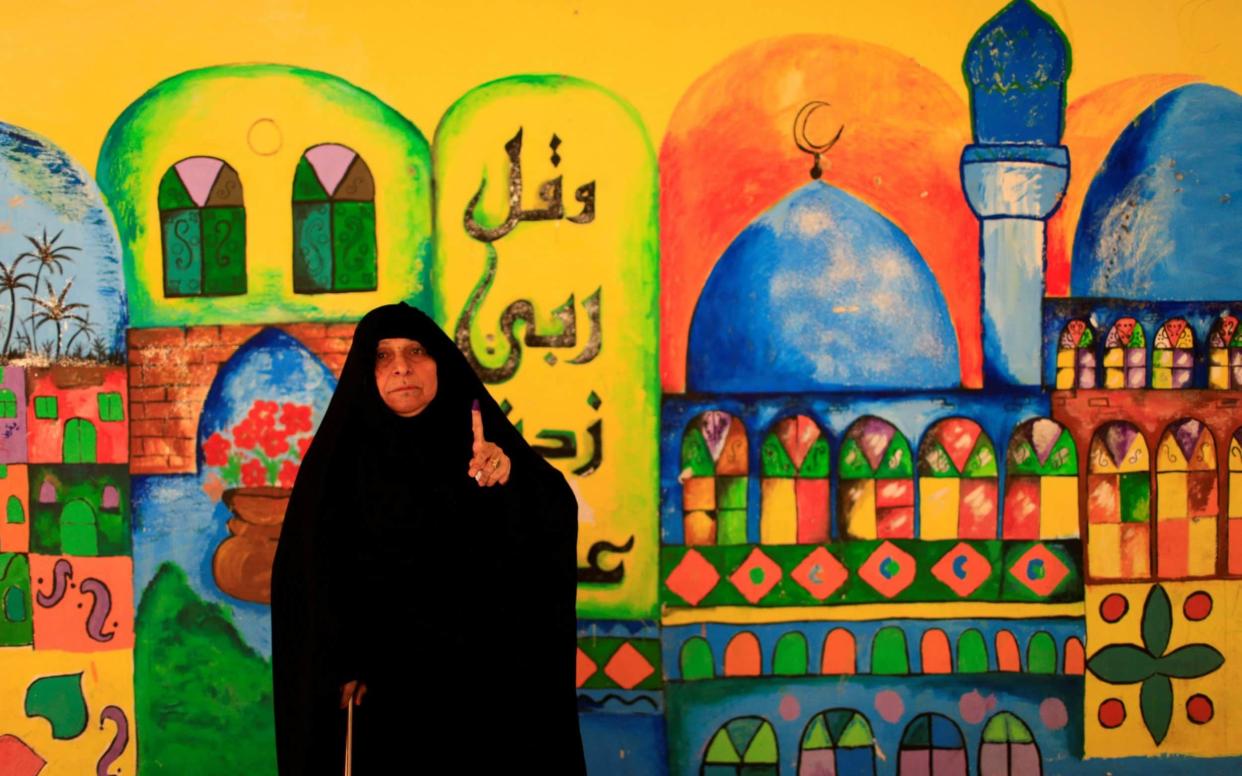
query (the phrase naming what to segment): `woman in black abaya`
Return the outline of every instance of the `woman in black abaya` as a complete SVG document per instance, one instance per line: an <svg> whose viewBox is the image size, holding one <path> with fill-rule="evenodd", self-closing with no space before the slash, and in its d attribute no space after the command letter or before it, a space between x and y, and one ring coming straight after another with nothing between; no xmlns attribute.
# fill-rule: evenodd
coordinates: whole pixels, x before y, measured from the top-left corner
<svg viewBox="0 0 1242 776"><path fill-rule="evenodd" d="M344 762L345 704L355 701L353 764L355 774L536 772L550 774L585 773L575 698L576 501L562 475L536 454L513 428L450 339L422 312L400 303L375 309L359 322L338 386L302 464L286 515L272 576L273 667L278 761L281 776L340 773Z"/></svg>

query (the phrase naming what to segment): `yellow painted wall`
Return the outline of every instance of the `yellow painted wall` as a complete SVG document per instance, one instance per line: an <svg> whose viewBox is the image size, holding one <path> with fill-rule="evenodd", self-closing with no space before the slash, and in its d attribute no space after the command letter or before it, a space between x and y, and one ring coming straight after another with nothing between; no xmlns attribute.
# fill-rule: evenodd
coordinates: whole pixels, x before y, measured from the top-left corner
<svg viewBox="0 0 1242 776"><path fill-rule="evenodd" d="M913 58L942 76L965 99L960 70L962 52L974 31L1005 4L996 0L932 3L925 0L877 0L869 3L727 0L532 0L519 4L485 0L344 3L337 0L226 0L212 3L178 3L153 0L48 0L6 6L4 46L0 46L0 119L41 132L90 168L110 122L131 102L157 81L192 68L238 62L276 62L325 70L375 93L429 134L445 110L465 92L483 82L517 73L564 72L599 83L635 105L657 146L677 100L697 77L733 51L762 38L801 33L825 33L885 45ZM1068 86L1070 99L1125 78L1152 72L1190 73L1242 92L1242 49L1234 44L1242 22L1242 4L1231 0L1045 0L1039 4L1065 31L1073 50L1074 70Z"/></svg>

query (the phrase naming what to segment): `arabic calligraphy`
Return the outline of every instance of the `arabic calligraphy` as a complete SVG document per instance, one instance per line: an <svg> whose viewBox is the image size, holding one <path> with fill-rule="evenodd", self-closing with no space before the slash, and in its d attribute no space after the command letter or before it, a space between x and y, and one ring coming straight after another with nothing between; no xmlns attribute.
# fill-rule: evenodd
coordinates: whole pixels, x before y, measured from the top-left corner
<svg viewBox="0 0 1242 776"><path fill-rule="evenodd" d="M504 146L509 162L508 193L508 210L504 221L493 227L485 227L476 219L475 210L488 184L485 176L465 208L463 219L464 228L471 237L481 242L492 243L508 234L522 222L557 220L565 218L565 209L562 201L563 189L562 175L541 183L538 196L544 207L526 210L521 205L523 186L521 159L523 129L519 128L516 134ZM587 224L595 219L595 180L577 187L574 199L583 205L581 213L566 219L575 224Z"/></svg>
<svg viewBox="0 0 1242 776"><path fill-rule="evenodd" d="M614 584L620 583L624 577L625 569L624 561L618 561L615 567L605 569L600 564L600 557L603 553L618 554L628 553L634 548L635 539L632 534L623 545L617 545L607 541L596 541L588 551L587 566L581 566L577 568L577 581L581 583Z"/></svg>

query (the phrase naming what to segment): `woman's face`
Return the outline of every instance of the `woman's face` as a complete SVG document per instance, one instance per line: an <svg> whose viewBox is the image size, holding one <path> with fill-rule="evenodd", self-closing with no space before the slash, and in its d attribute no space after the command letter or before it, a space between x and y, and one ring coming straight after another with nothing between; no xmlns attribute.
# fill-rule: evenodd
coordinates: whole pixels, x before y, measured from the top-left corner
<svg viewBox="0 0 1242 776"><path fill-rule="evenodd" d="M434 360L418 341L404 338L388 338L379 341L375 355L375 379L382 401L398 416L411 417L419 414L435 397L437 390L437 368Z"/></svg>

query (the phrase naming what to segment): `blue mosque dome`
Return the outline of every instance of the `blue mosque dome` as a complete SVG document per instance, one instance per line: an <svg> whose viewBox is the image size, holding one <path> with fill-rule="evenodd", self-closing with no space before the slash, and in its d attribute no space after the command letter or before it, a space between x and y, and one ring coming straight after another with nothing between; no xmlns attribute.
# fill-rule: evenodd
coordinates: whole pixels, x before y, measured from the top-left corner
<svg viewBox="0 0 1242 776"><path fill-rule="evenodd" d="M687 381L691 391L722 393L790 393L863 389L942 388L958 386L960 377L956 338L939 285L913 244L897 226L860 200L825 183L813 182L792 193L745 228L717 262L699 298L690 329Z"/></svg>
<svg viewBox="0 0 1242 776"><path fill-rule="evenodd" d="M1055 22L1028 0L1014 0L979 29L969 44L963 64L963 71L970 91L972 119L975 142L983 144L1017 143L1047 145L1059 145L1062 132L1066 82L1071 68L1070 48L1062 32Z"/></svg>
<svg viewBox="0 0 1242 776"><path fill-rule="evenodd" d="M1071 282L1072 294L1081 296L1184 301L1220 300L1236 293L1236 279L1242 275L1242 231L1238 228L1242 194L1242 97L1226 88L1194 83L1165 94L1131 122L1116 141L1088 189L1074 240Z"/></svg>

